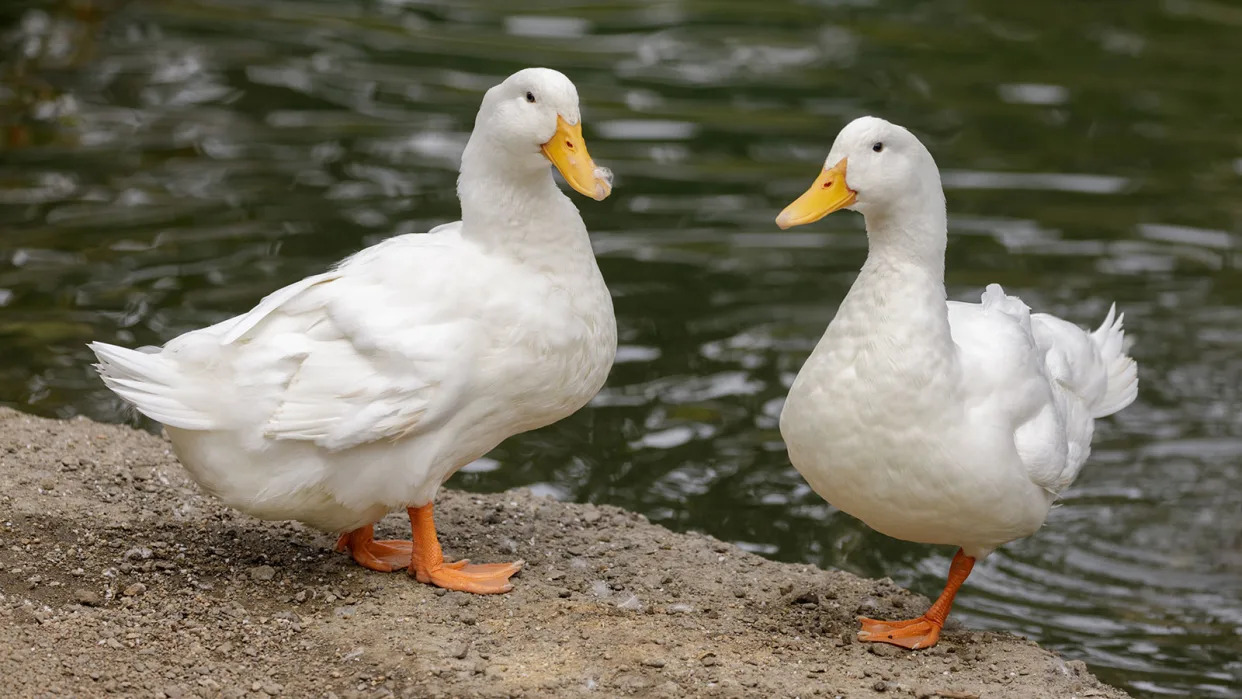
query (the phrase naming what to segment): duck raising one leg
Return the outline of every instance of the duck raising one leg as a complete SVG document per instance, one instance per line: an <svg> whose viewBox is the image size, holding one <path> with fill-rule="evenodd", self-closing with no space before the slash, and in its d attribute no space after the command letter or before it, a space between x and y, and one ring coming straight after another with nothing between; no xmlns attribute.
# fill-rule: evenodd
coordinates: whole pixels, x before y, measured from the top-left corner
<svg viewBox="0 0 1242 699"><path fill-rule="evenodd" d="M926 648L936 644L946 619L952 607L956 594L972 570L975 560L959 549L953 558L945 588L934 604L921 616L915 619L898 621L885 621L861 617L862 627L858 634L859 640L866 642L884 642L912 649Z"/></svg>

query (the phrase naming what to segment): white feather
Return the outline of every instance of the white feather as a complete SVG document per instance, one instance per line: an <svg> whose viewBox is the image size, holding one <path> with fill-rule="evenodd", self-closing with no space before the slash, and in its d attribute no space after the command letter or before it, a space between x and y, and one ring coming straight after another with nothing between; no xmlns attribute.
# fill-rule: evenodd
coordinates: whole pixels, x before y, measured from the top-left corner
<svg viewBox="0 0 1242 699"><path fill-rule="evenodd" d="M165 424L181 462L203 487L241 510L269 519L296 519L336 532L371 524L392 508L428 504L445 478L513 434L557 421L583 406L601 388L616 351L616 327L610 300L577 209L557 188L537 148L499 147L498 138L523 143L540 124L512 117L488 94L464 159L459 184L464 221L436 227L431 233L398 236L355 254L328 272L309 277L269 294L250 312L171 340L164 348L145 353L92 342L105 384L147 416ZM576 92L560 73L525 70L525 80L541 81L546 109L577 114ZM541 117L553 125L557 111Z"/></svg>
<svg viewBox="0 0 1242 699"><path fill-rule="evenodd" d="M1136 399L1136 365L1124 352L1121 319L1112 312L1093 334L1048 314L1031 314L1025 303L990 284L977 305L944 300L945 203L935 162L913 135L900 127L869 117L850 123L838 138L825 166L846 161L846 186L858 192L854 207L866 215L870 251L866 263L824 336L794 382L780 418L792 463L824 499L883 533L908 540L961 546L968 556L981 557L1003 543L1035 532L1042 524L1056 496L1073 482L1089 455L1095 419L1116 412Z"/></svg>

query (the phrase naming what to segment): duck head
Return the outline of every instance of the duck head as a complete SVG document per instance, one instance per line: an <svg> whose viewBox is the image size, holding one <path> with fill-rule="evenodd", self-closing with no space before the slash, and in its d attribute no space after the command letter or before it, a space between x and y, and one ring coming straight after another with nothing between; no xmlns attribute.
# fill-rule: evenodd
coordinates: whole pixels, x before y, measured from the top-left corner
<svg viewBox="0 0 1242 699"><path fill-rule="evenodd" d="M550 161L573 189L596 200L604 200L611 193L611 174L607 169L597 167L588 152L582 133L578 94L574 84L561 72L545 68L528 68L517 72L487 91L476 119L475 133L485 135L491 151L506 154L505 164L519 170L547 167Z"/></svg>
<svg viewBox="0 0 1242 699"><path fill-rule="evenodd" d="M887 219L904 214L915 215L937 202L943 212L943 195L938 170L932 156L919 140L905 128L879 118L867 116L851 121L837 136L821 172L807 191L783 210L775 221L781 229L812 223L837 210L848 209L861 213L868 219Z"/></svg>

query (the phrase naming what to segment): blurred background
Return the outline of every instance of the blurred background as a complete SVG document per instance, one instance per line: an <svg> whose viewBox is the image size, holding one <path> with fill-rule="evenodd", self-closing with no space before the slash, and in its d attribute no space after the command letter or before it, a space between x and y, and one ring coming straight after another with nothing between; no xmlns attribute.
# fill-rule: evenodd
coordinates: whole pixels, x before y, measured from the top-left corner
<svg viewBox="0 0 1242 699"><path fill-rule="evenodd" d="M700 529L766 556L889 577L932 597L939 592L951 551L890 540L826 506L789 466L776 426L786 388L836 310L866 254L861 217L845 214L782 234L771 219L814 178L838 129L867 112L909 126L929 146L943 170L951 217L947 283L951 297L976 300L986 282L998 282L1033 306L1094 328L1114 300L1124 312L1142 382L1138 403L1099 424L1092 459L1040 534L1007 546L978 568L959 599L957 616L973 628L1014 630L1088 663L1102 678L1141 696L1236 696L1242 683L1242 186L1242 6L1211 0L1037 3L700 0L506 3L456 0L5 0L0 21L0 402L32 413L138 423L95 378L84 343L153 344L248 309L262 296L383 238L457 219L456 166L483 91L517 68L541 64L565 71L580 87L590 152L617 173L615 195L601 204L576 196L616 301L622 347L607 386L589 408L552 427L515 438L450 482L479 491L525 486L561 499L622 505L677 530Z"/></svg>

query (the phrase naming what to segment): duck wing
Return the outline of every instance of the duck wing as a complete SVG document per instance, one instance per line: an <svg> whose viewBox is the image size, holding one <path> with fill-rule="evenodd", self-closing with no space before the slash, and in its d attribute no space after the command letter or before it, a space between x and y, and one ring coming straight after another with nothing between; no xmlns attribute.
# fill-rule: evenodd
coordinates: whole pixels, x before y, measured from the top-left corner
<svg viewBox="0 0 1242 699"><path fill-rule="evenodd" d="M145 353L96 342L91 345L99 359L98 368L107 385L149 417L170 426L193 430L240 430L255 439L303 440L331 451L411 435L437 426L461 405L471 374L469 369L483 336L473 308L479 301L469 282L471 270L457 244L418 235L391 239L347 259L331 272L305 279L270 294L249 313L176 338L160 350Z"/></svg>
<svg viewBox="0 0 1242 699"><path fill-rule="evenodd" d="M1093 333L1049 314L1031 314L1028 307L1017 297L1006 295L1000 285L989 285L978 304L948 302L951 333L959 349L963 370L963 394L974 419L989 421L1012 431L1013 446L1032 481L1054 495L1073 482L1089 454L1095 419L1121 410L1137 396L1136 365L1124 352L1121 319L1111 309L1104 323Z"/></svg>

